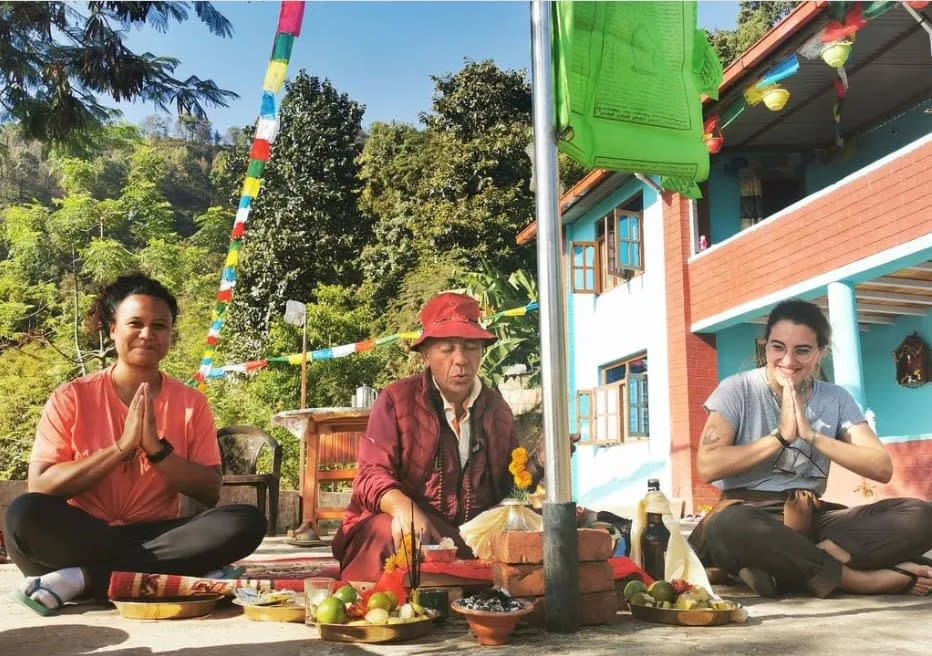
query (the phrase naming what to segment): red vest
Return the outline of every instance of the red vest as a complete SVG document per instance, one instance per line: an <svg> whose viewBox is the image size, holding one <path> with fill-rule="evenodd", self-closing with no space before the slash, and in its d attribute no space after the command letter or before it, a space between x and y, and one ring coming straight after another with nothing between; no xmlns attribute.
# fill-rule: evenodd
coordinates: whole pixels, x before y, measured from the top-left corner
<svg viewBox="0 0 932 656"><path fill-rule="evenodd" d="M353 495L339 532L348 535L361 520L380 512L378 504L383 494L392 489L400 489L429 514L437 513L453 524L459 525L492 507L511 494L514 482L508 470L512 450L518 446L512 412L500 394L484 385L470 412L471 450L464 469L460 467L457 439L446 421L440 396L433 384L429 370L393 383L380 393L371 412L366 433L361 439L358 459L359 473L353 487Z"/></svg>

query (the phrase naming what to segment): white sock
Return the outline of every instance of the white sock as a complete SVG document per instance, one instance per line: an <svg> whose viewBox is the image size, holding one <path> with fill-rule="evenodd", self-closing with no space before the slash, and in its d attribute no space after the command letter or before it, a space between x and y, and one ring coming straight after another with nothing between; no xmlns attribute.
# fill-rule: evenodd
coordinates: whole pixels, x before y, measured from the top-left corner
<svg viewBox="0 0 932 656"><path fill-rule="evenodd" d="M27 577L22 588L23 591L34 590L30 597L50 609L58 608L58 602L45 588L57 594L63 603L73 600L83 593L86 587L86 581L83 569L79 567L70 567L36 577ZM39 588L35 587L36 582L43 587Z"/></svg>

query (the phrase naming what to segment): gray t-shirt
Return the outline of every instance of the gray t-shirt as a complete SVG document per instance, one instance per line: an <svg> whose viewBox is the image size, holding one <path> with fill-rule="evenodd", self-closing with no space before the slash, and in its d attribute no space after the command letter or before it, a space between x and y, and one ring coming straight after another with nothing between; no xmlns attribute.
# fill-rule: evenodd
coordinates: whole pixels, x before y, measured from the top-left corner
<svg viewBox="0 0 932 656"><path fill-rule="evenodd" d="M767 383L765 367L733 375L723 380L705 403L706 410L718 413L736 428L735 445L748 444L769 435L779 424L779 400ZM831 461L800 438L792 442L792 448L784 448L776 455L747 470L716 482L721 489L747 488L764 491L783 491L791 489L807 489L821 496L824 492ZM834 384L815 380L812 393L806 405L806 414L812 428L822 435L837 439L851 426L867 421L848 391Z"/></svg>

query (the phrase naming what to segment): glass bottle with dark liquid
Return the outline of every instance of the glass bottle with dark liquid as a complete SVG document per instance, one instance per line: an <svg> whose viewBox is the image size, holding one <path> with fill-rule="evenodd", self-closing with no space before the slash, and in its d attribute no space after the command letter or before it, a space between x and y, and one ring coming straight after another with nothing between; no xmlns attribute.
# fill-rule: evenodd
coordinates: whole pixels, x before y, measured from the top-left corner
<svg viewBox="0 0 932 656"><path fill-rule="evenodd" d="M641 536L641 548L643 568L654 580L664 580L665 560L665 554L670 536L669 531L662 521L662 514L649 512L646 515L646 524ZM647 505L650 509L650 497L653 492L659 493L659 479L648 479L648 488Z"/></svg>

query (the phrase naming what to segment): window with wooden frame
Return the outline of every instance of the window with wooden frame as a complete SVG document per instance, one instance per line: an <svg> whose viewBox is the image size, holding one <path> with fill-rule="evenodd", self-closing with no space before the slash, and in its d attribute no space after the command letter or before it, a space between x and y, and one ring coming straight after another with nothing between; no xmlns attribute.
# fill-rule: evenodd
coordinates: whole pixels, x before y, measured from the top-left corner
<svg viewBox="0 0 932 656"><path fill-rule="evenodd" d="M577 293L591 293L598 294L601 290L601 283L599 243L590 241L586 242L580 241L571 243L572 263L572 292Z"/></svg>
<svg viewBox="0 0 932 656"><path fill-rule="evenodd" d="M643 272L643 246L642 213L616 209L614 215L616 230L616 250L615 267L619 275L627 280Z"/></svg>
<svg viewBox="0 0 932 656"><path fill-rule="evenodd" d="M572 292L577 293L601 294L643 273L643 213L618 206L599 220L596 227L596 241L575 241L571 243L572 263ZM640 206L639 201L626 204Z"/></svg>
<svg viewBox="0 0 932 656"><path fill-rule="evenodd" d="M581 444L602 445L620 444L649 438L649 404L646 354L605 366L600 372L600 386L577 391L576 419Z"/></svg>

